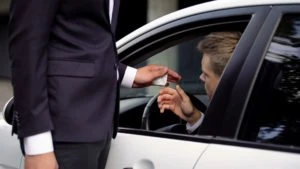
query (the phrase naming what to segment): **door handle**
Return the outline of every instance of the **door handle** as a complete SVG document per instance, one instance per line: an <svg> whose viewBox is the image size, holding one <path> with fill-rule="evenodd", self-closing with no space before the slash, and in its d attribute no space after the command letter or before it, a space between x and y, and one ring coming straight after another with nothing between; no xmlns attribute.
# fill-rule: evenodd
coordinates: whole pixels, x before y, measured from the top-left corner
<svg viewBox="0 0 300 169"><path fill-rule="evenodd" d="M122 169L155 169L154 164L153 162L147 159L142 159L140 160L135 163L134 163L133 167L126 167Z"/></svg>

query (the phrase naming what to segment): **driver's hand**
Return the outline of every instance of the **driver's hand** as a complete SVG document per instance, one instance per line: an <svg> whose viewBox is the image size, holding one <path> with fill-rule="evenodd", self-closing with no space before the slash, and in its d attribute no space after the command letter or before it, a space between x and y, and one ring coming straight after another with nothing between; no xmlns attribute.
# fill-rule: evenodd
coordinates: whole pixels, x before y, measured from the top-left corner
<svg viewBox="0 0 300 169"><path fill-rule="evenodd" d="M191 124L195 123L201 116L201 112L194 107L190 99L179 85L176 85L176 89L175 89L168 87L164 88L160 90L159 95L157 99L158 105L159 108L161 113L164 113L165 110L170 110L173 112L182 119L186 121Z"/></svg>

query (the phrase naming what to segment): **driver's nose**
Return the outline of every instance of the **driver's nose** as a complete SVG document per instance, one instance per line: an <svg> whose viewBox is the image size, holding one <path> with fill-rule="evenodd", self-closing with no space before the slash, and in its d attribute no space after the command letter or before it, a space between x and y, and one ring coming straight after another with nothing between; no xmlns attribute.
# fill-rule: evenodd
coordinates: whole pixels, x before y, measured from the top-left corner
<svg viewBox="0 0 300 169"><path fill-rule="evenodd" d="M205 82L205 76L202 72L199 77L199 79L203 82Z"/></svg>

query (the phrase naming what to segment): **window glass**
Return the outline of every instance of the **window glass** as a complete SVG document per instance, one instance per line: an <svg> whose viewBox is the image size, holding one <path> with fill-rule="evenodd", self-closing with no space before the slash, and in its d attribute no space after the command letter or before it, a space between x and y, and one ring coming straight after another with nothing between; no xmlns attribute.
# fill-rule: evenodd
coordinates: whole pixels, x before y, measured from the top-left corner
<svg viewBox="0 0 300 169"><path fill-rule="evenodd" d="M279 25L271 42L255 84L254 88L247 107L239 136L240 139L257 142L286 145L300 146L300 14L291 14L283 16Z"/></svg>
<svg viewBox="0 0 300 169"><path fill-rule="evenodd" d="M202 37L201 36L190 40L188 40L166 49L156 54L133 67L138 68L151 64L155 64L164 65L177 72L182 76L182 80L180 81L180 85L185 91L194 95L205 104L208 104L208 98L205 91L203 83L200 81L199 76L201 72L201 64L202 54L197 50L197 45ZM127 106L127 101L133 100L132 104L138 103L145 103L133 108L127 112L121 112L120 119L120 126L123 127L137 128L141 128L141 121L135 119L142 119L142 113L144 110L147 101L152 97L158 94L160 89L164 87L156 86L152 86L138 89L136 88L121 88L121 109ZM151 110L156 112L151 114L151 119L153 119L151 125L151 129L154 130L164 126L169 125L180 122L179 118L170 112L162 114L160 114L155 102L155 105L153 105ZM175 88L175 84L169 84L170 87Z"/></svg>
<svg viewBox="0 0 300 169"><path fill-rule="evenodd" d="M138 59L147 57L144 56L151 56L135 65L136 69L151 64L155 64L164 65L177 72L183 77L179 84L189 97L193 105L204 114L210 99L213 95L225 66L237 44L241 35L248 23L244 21L222 24L212 27L199 29L189 32L169 35L168 40L164 39L154 44L150 47L143 49L145 51L142 55L136 56ZM159 130L161 129L176 124L176 132L183 132L179 134L187 134L186 119L181 119L174 113L169 110L164 113L160 113L156 100L147 108L151 113L145 113L146 105L153 96L156 96L163 87L154 86L143 88L121 88L120 115L119 126L122 127L138 129L145 129L143 115L147 114L148 123L150 127L146 129L155 131L174 132L169 130ZM199 41L206 39L205 49L211 54L204 56L198 48ZM158 49L152 50L159 52L152 54L148 48L152 49L156 45ZM201 123L201 121L197 127L188 133L194 132L196 133ZM205 61L206 67L202 66L203 63L202 58L206 58ZM168 86L174 89L176 84L171 84ZM200 116L198 112L198 116L194 122L198 122ZM210 83L203 84L204 79ZM208 35L210 35L208 39L204 38ZM220 48L215 52L214 48ZM200 76L203 71L203 73L200 81ZM213 57L207 56L212 54Z"/></svg>
<svg viewBox="0 0 300 169"><path fill-rule="evenodd" d="M0 91L1 95L0 100L0 110L1 112L5 104L13 95L11 83L9 79L5 78L0 78Z"/></svg>
<svg viewBox="0 0 300 169"><path fill-rule="evenodd" d="M186 91L195 94L202 95L206 95L205 92L204 87L199 78L201 71L201 64L202 54L197 50L197 45L202 38L200 35L200 37L187 41L181 43L171 47L161 52L142 62L135 66L137 68L147 65L153 64L164 65L177 72L182 76L182 80L180 82L181 87ZM144 91L148 96L152 96L156 95L161 87L153 86L149 86ZM169 85L174 86L174 83Z"/></svg>

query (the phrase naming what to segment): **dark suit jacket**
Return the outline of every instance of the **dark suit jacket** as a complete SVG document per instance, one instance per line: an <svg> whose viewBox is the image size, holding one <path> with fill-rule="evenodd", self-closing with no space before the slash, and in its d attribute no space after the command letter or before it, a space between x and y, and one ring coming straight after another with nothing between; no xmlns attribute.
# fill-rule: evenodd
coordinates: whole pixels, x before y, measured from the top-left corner
<svg viewBox="0 0 300 169"><path fill-rule="evenodd" d="M15 101L15 114L14 123L18 128L19 137L25 137L51 130L54 141L90 142L100 140L112 131L114 114L116 119L118 110L116 104L118 87L116 69L119 68L120 76L119 80L122 80L126 66L118 63L117 52L115 46L114 33L116 26L117 14L119 2L115 1L113 20L111 25L109 19L109 0L12 0L10 13L9 34L9 50L12 63L12 78Z"/></svg>

